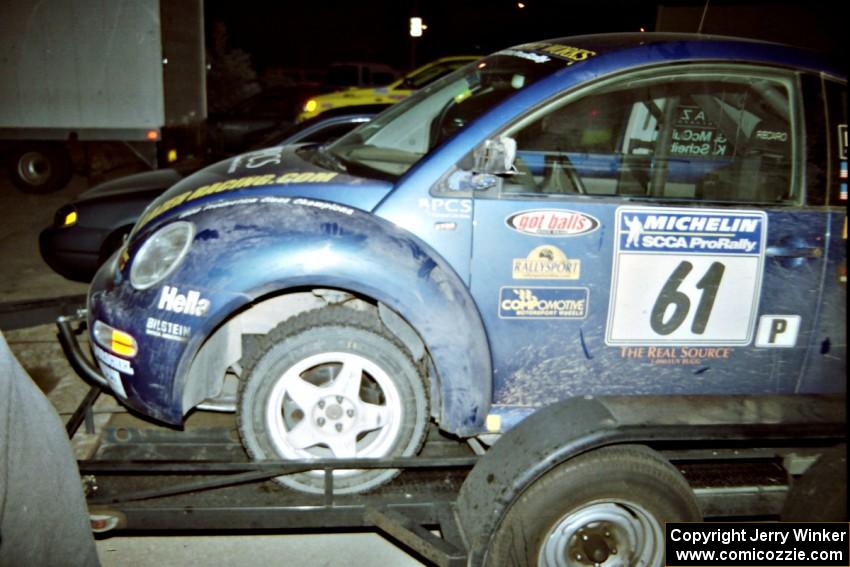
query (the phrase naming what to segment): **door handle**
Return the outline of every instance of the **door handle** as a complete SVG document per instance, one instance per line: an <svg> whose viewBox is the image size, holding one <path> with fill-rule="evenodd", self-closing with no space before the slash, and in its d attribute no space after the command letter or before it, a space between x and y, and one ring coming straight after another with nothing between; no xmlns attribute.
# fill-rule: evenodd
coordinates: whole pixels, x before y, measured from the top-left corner
<svg viewBox="0 0 850 567"><path fill-rule="evenodd" d="M768 256L780 258L819 258L823 256L823 249L818 247L800 247L794 246L780 245L778 246L768 246L765 253Z"/></svg>

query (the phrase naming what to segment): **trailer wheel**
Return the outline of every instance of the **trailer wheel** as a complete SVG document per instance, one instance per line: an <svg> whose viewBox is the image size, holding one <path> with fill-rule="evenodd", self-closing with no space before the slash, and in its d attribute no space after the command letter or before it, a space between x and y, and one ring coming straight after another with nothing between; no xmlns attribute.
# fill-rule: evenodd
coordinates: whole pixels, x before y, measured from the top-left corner
<svg viewBox="0 0 850 567"><path fill-rule="evenodd" d="M510 507L494 536L486 557L486 565L592 566L653 567L664 564L664 523L668 521L699 521L701 515L695 496L681 474L665 459L650 449L640 446L619 446L595 450L566 461L547 472L520 495Z"/></svg>
<svg viewBox="0 0 850 567"><path fill-rule="evenodd" d="M422 445L429 413L428 400L423 378L406 350L372 314L343 307L328 307L301 314L281 324L261 340L253 362L247 362L238 405L240 432L244 446L254 459L369 458L414 455ZM368 490L388 481L398 474L398 470L344 470L334 472L335 493L350 493ZM304 492L323 493L324 479L321 470L276 477L278 483Z"/></svg>
<svg viewBox="0 0 850 567"><path fill-rule="evenodd" d="M20 190L27 193L41 194L53 192L62 189L70 180L72 173L72 163L69 155L63 145L51 143L42 142L30 144L21 144L12 149L8 157L7 170L12 183Z"/></svg>

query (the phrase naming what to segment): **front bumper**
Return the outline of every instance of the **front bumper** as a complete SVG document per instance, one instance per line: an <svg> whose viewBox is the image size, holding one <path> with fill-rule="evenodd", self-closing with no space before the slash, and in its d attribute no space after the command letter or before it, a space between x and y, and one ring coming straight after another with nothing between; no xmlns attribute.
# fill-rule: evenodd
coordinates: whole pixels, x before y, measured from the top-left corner
<svg viewBox="0 0 850 567"><path fill-rule="evenodd" d="M96 344L91 345L92 357L86 356L78 336L84 332L89 315L88 311L80 310L76 315L59 317L56 322L59 331L58 336L65 355L74 371L84 379L110 391L124 405L145 415L171 425L182 425L183 413L179 397L173 395L173 388L149 381L136 370L130 361L108 352ZM167 378L166 382L170 386L172 382L171 378Z"/></svg>

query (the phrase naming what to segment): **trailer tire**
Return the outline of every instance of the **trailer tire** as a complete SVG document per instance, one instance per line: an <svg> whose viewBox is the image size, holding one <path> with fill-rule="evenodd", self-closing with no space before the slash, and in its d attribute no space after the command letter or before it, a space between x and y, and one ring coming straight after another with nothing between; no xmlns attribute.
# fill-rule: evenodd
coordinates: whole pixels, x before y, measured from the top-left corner
<svg viewBox="0 0 850 567"><path fill-rule="evenodd" d="M593 450L559 464L535 481L512 503L491 540L485 561L488 566L517 565L610 565L627 565L635 567L653 567L664 564L664 523L668 521L698 521L702 519L695 495L678 470L659 454L643 446L625 445Z"/></svg>
<svg viewBox="0 0 850 567"><path fill-rule="evenodd" d="M238 406L238 421L243 444L253 459L366 458L409 456L418 452L424 440L429 413L428 397L423 377L407 350L384 328L374 313L334 306L310 311L283 322L260 340L252 361L246 361ZM365 469L334 472L334 492L341 494L366 491L387 482L398 474L399 470ZM321 493L325 490L322 470L276 477L278 483L303 492Z"/></svg>
<svg viewBox="0 0 850 567"><path fill-rule="evenodd" d="M19 144L12 149L7 158L7 170L12 183L23 192L35 194L46 194L62 189L69 181L73 172L72 161L64 145L56 143L39 142L28 144Z"/></svg>

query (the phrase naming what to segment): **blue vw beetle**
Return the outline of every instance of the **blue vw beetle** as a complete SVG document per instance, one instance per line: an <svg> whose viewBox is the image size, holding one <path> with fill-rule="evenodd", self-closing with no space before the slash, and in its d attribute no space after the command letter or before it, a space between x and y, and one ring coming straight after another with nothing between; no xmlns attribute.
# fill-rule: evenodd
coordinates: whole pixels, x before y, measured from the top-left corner
<svg viewBox="0 0 850 567"><path fill-rule="evenodd" d="M176 426L195 407L236 411L244 447L256 459L383 457L418 453L430 421L451 434L490 442L540 407L579 395L832 393L845 391L847 186L846 79L839 70L812 54L779 45L708 36L629 34L562 38L508 48L444 77L330 145L276 147L245 154L208 167L179 182L147 208L123 248L97 273L89 295L89 326L94 357L116 396L141 413ZM370 489L392 478L393 471L338 471L337 490L352 492ZM279 479L299 491L322 492L322 474L308 472Z"/></svg>

